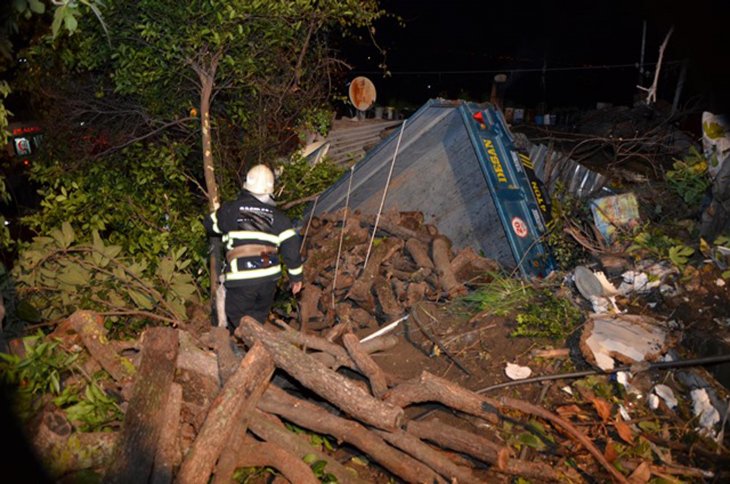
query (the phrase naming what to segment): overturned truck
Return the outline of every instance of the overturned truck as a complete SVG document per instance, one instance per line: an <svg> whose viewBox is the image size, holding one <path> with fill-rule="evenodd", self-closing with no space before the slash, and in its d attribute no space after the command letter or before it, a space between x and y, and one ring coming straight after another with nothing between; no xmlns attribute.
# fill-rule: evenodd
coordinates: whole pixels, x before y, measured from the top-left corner
<svg viewBox="0 0 730 484"><path fill-rule="evenodd" d="M319 198L310 215L321 215L347 206L364 214L375 214L381 211L422 211L427 223L434 225L451 240L455 248L472 247L510 269L517 269L525 277L544 276L555 269L555 262L542 239L549 214L548 197L534 173L529 156L518 151L501 112L489 105L435 99L428 102L387 139L374 149Z"/></svg>

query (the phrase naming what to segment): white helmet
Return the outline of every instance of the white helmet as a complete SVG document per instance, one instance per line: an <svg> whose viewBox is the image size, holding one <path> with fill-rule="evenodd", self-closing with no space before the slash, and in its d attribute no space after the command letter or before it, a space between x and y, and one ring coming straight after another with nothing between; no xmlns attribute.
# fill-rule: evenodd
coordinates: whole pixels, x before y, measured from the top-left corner
<svg viewBox="0 0 730 484"><path fill-rule="evenodd" d="M246 180L243 186L244 189L255 195L271 195L274 191L274 174L266 165L260 164L251 168L247 173Z"/></svg>

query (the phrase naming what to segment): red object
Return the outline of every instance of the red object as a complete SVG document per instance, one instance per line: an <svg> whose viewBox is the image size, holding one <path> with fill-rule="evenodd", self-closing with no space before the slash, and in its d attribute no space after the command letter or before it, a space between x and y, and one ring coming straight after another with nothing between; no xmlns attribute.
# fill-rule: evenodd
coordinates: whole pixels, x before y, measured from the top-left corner
<svg viewBox="0 0 730 484"><path fill-rule="evenodd" d="M479 111L475 113L474 112L473 117L474 119L481 124L484 124L484 120L483 115L481 111Z"/></svg>

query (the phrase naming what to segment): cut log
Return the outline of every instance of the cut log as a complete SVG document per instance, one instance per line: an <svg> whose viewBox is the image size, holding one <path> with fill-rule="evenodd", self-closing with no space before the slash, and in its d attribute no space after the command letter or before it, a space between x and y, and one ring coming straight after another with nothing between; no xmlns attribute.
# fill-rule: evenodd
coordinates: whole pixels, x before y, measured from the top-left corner
<svg viewBox="0 0 730 484"><path fill-rule="evenodd" d="M330 435L341 441L355 446L392 473L407 482L445 482L435 472L428 467L398 450L391 447L381 438L357 422L333 415L321 407L292 396L272 384L259 402L259 408L265 412L273 413L297 425L315 432Z"/></svg>
<svg viewBox="0 0 730 484"><path fill-rule="evenodd" d="M278 366L305 386L353 417L361 421L385 430L399 428L403 418L403 410L375 399L351 380L331 370L317 360L306 354L285 340L281 335L267 330L250 317L244 317L234 334L251 346L257 341L262 342Z"/></svg>
<svg viewBox="0 0 730 484"><path fill-rule="evenodd" d="M403 315L403 309L397 301L390 283L384 276L377 276L374 282L374 286L378 301L383 313L392 318L396 318Z"/></svg>
<svg viewBox="0 0 730 484"><path fill-rule="evenodd" d="M43 465L44 470L54 479L70 473L107 466L111 462L115 446L119 438L119 432L101 432L85 433L75 432L62 411L55 409L42 413L33 429L32 436L32 446Z"/></svg>
<svg viewBox="0 0 730 484"><path fill-rule="evenodd" d="M172 482L174 473L182 461L182 456L179 444L180 430L180 418L182 402L182 388L179 384L173 383L170 390L170 396L167 402L165 402L164 416L164 422L160 432L160 436L156 452L152 474L149 482L152 484L168 484Z"/></svg>
<svg viewBox="0 0 730 484"><path fill-rule="evenodd" d="M357 336L351 333L343 335L343 342L349 354L359 369L369 380L372 393L378 398L382 398L388 388L386 378L383 371L367 353L362 347Z"/></svg>
<svg viewBox="0 0 730 484"><path fill-rule="evenodd" d="M191 414L200 416L196 423L196 427L202 426L203 418L208 412L210 404L220 389L220 380L218 364L216 353L199 348L189 333L185 331L179 331L179 348L176 363L176 375L175 379L183 388L183 400ZM226 332L225 328L217 328Z"/></svg>
<svg viewBox="0 0 730 484"><path fill-rule="evenodd" d="M409 229L386 220L381 219L378 223L378 230L395 236L403 240L408 240L413 238L425 243L430 243L432 238L429 234ZM362 221L372 226L375 224L375 216L371 215L362 215Z"/></svg>
<svg viewBox="0 0 730 484"><path fill-rule="evenodd" d="M419 439L402 431L392 432L374 431L386 441L410 455L419 461L426 464L437 472L451 482L477 483L485 481L476 478L473 473L472 469L455 464L442 453L424 443Z"/></svg>
<svg viewBox="0 0 730 484"><path fill-rule="evenodd" d="M91 355L112 377L116 382L123 382L130 379L135 373L135 369L133 365L130 361L116 353L114 345L110 344L106 336L107 331L104 327L104 321L102 316L95 312L78 310L70 316L69 321L83 342L84 345Z"/></svg>
<svg viewBox="0 0 730 484"><path fill-rule="evenodd" d="M382 263L398 251L402 249L403 245L403 240L390 238L383 241L375 247L370 258L367 265L346 296L354 301L359 305L372 313L375 309L375 303L371 291L372 286L376 278L380 271L380 267Z"/></svg>
<svg viewBox="0 0 730 484"><path fill-rule="evenodd" d="M428 245L417 239L412 238L407 240L405 247L419 268L428 269L433 269L435 266L428 254Z"/></svg>
<svg viewBox="0 0 730 484"><path fill-rule="evenodd" d="M178 332L172 328L156 327L145 330L143 334L140 367L132 389L132 394L125 416L121 438L115 452L115 456L106 474L104 481L123 484L131 482L147 482L150 476L160 434L165 422L164 408L169 398L174 376L178 345Z"/></svg>
<svg viewBox="0 0 730 484"><path fill-rule="evenodd" d="M239 423L248 416L268 384L274 370L273 361L263 345L252 344L251 349L242 360L238 369L230 378L213 402L205 422L184 461L176 478L176 482L183 484L207 483L214 466L234 428L234 423ZM245 317L241 324L251 318Z"/></svg>
<svg viewBox="0 0 730 484"><path fill-rule="evenodd" d="M288 450L301 458L314 454L317 460L326 462L325 472L330 473L336 477L339 483L348 484L366 484L364 480L359 478L356 470L342 465L333 457L313 447L308 436L296 434L288 430L280 420L276 417L256 409L254 415L249 424L250 431L263 440L277 445Z"/></svg>
<svg viewBox="0 0 730 484"><path fill-rule="evenodd" d="M499 263L491 259L478 255L474 248L470 247L466 247L457 253L455 257L451 260L450 265L451 270L459 281L464 282L468 281L474 278L487 273L498 273L501 269Z"/></svg>
<svg viewBox="0 0 730 484"><path fill-rule="evenodd" d="M319 316L320 318L322 314L319 310L318 306L320 297L322 296L322 290L313 284L306 284L302 291L302 295L300 301L300 321L304 328L312 317Z"/></svg>
<svg viewBox="0 0 730 484"><path fill-rule="evenodd" d="M456 278L450 266L450 252L449 241L444 237L440 236L433 239L432 248L433 261L439 275L439 283L443 290L451 297L465 293L466 289Z"/></svg>
<svg viewBox="0 0 730 484"><path fill-rule="evenodd" d="M424 282L410 283L407 290L406 301L407 307L412 307L426 298L426 293L428 289L428 284Z"/></svg>

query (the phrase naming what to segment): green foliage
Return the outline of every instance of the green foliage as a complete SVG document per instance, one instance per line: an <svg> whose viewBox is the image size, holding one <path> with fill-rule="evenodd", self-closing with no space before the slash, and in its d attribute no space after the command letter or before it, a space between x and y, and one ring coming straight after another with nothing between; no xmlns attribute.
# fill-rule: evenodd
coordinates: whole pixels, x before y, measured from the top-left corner
<svg viewBox="0 0 730 484"><path fill-rule="evenodd" d="M517 325L510 335L515 337L519 336L560 338L566 336L582 318L581 312L566 298L560 298L555 295L552 288L528 285L524 281L494 274L492 282L483 285L461 300L468 305L475 306L477 311L487 311L491 314L502 317L514 317Z"/></svg>
<svg viewBox="0 0 730 484"><path fill-rule="evenodd" d="M305 159L297 159L283 166L283 172L279 178L278 183L281 194L278 199L281 205L320 193L334 183L344 172L343 168L327 160L322 161L314 165L309 164ZM288 211L291 218L300 218L304 210L304 204L298 204Z"/></svg>
<svg viewBox="0 0 730 484"><path fill-rule="evenodd" d="M573 238L569 234L566 229L585 226L592 224L592 216L589 208L585 202L567 193L562 183L557 183L551 202L551 217L547 224L547 230L546 241L559 267L569 269L581 264L590 257L588 251Z"/></svg>
<svg viewBox="0 0 730 484"><path fill-rule="evenodd" d="M58 340L46 340L41 332L23 339L25 354L22 358L16 355L0 353L0 377L6 383L18 388L16 407L20 416L26 418L30 416L42 402L40 397L45 394L61 395L61 383L63 375L68 372L78 357L78 353L70 353L62 349Z"/></svg>
<svg viewBox="0 0 730 484"><path fill-rule="evenodd" d="M14 271L19 296L27 298L39 310L45 319L51 320L63 317L78 309L89 309L110 314L115 322L121 316L134 316L172 322L183 320L186 314L185 305L195 296L197 288L188 270L191 260L183 258L186 251L183 247L159 259L157 266L152 267L145 261L125 254L120 246L106 243L96 230L92 230L92 241L86 242L77 240L76 233L69 223L65 221L59 229L54 229L46 236L35 237L30 245L20 251L18 263Z"/></svg>
<svg viewBox="0 0 730 484"><path fill-rule="evenodd" d="M535 295L516 317L517 327L511 334L512 336L545 337L556 339L565 337L582 318L581 312L567 298L558 298L549 290L536 291Z"/></svg>
<svg viewBox="0 0 730 484"><path fill-rule="evenodd" d="M707 162L702 154L695 147L691 147L688 155L682 160L675 160L672 170L667 171L666 178L668 185L691 207L698 207L706 191L712 183L708 175L708 167Z"/></svg>
<svg viewBox="0 0 730 484"><path fill-rule="evenodd" d="M646 227L637 233L627 251L637 257L643 257L647 256L652 257L658 260L665 260L670 262L681 269L689 262L689 257L694 254L695 249L686 245L679 240L667 235L661 230L655 227Z"/></svg>
<svg viewBox="0 0 730 484"><path fill-rule="evenodd" d="M80 390L70 386L65 388L63 393L53 401L56 405L64 410L70 422L82 432L93 432L107 430L122 420L124 415L116 401L104 392L96 380L92 380Z"/></svg>
<svg viewBox="0 0 730 484"><path fill-rule="evenodd" d="M325 471L327 461L323 460L319 460L315 454L308 454L303 457L303 461L310 466L314 474L322 483L329 484L336 484L338 481L336 477L332 474Z"/></svg>
<svg viewBox="0 0 730 484"><path fill-rule="evenodd" d="M186 148L174 143L158 146L136 144L102 160L72 168L50 156L41 159L33 165L32 178L44 187L39 191L42 196L40 211L23 219L23 223L39 233L49 234L67 222L82 241L88 241L94 230L114 245L119 246L123 252L140 259L154 271L162 256L185 249L195 274L202 280L206 280L205 236L199 213L200 209L188 186L188 181L182 161L187 153Z"/></svg>

